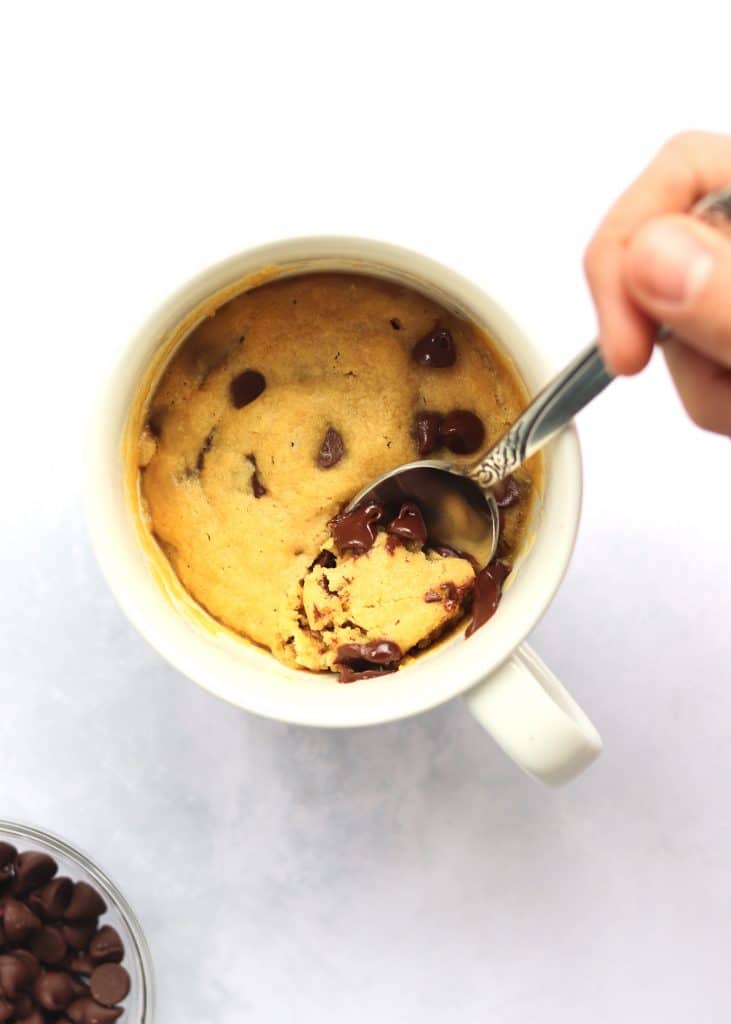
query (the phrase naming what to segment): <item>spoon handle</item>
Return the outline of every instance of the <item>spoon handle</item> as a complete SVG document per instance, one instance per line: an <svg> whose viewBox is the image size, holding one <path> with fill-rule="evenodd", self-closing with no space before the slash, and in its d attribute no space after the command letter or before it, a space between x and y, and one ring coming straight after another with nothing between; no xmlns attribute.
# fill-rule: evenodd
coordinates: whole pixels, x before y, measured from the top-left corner
<svg viewBox="0 0 731 1024"><path fill-rule="evenodd" d="M578 356L549 384L545 387L517 420L491 449L475 463L467 467L465 473L484 490L490 489L511 473L559 431L614 379L604 364L597 345L593 344Z"/></svg>
<svg viewBox="0 0 731 1024"><path fill-rule="evenodd" d="M544 389L493 447L481 458L461 471L485 490L489 490L511 473L560 430L614 379L603 362L597 344L593 344L568 365L561 374ZM690 213L731 236L731 186L708 194L694 204ZM661 324L657 334L659 342L670 336L669 329Z"/></svg>

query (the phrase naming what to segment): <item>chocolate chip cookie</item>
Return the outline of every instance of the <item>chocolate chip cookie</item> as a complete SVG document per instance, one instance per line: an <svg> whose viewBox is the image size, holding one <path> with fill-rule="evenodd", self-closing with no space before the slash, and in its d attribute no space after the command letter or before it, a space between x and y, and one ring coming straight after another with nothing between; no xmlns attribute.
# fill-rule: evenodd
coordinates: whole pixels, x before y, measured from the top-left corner
<svg viewBox="0 0 731 1024"><path fill-rule="evenodd" d="M484 331L412 289L366 275L313 272L261 285L228 301L196 327L175 352L151 398L138 446L140 490L148 526L188 593L217 620L260 645L288 665L355 676L393 670L407 653L422 650L454 625L469 611L477 587L483 593L493 585L460 553L433 548L418 529L419 509L384 510L358 523L364 543L338 544L342 508L369 480L405 462L440 451L466 461L500 435L527 403L523 385ZM497 594L524 536L534 482L525 467L500 492L502 525L499 570L490 570Z"/></svg>

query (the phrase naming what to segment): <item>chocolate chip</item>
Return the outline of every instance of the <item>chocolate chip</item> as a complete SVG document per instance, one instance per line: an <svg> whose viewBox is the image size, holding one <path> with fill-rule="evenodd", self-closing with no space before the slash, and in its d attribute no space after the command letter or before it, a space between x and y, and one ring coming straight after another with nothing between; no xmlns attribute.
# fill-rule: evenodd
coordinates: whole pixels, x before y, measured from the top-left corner
<svg viewBox="0 0 731 1024"><path fill-rule="evenodd" d="M34 1007L31 1011L28 1016L23 1018L24 1019L17 1018L17 1024L45 1024L48 1019L44 1013L38 1007Z"/></svg>
<svg viewBox="0 0 731 1024"><path fill-rule="evenodd" d="M41 962L54 966L60 964L66 956L68 947L60 928L52 926L46 926L31 940L30 949Z"/></svg>
<svg viewBox="0 0 731 1024"><path fill-rule="evenodd" d="M346 684L375 677L379 677L394 673L398 669L398 665L386 666L377 669L369 668L371 669L356 670L347 665L341 665L339 671L338 683Z"/></svg>
<svg viewBox="0 0 731 1024"><path fill-rule="evenodd" d="M90 994L89 987L81 979L81 978L75 975L70 975L73 995L76 998Z"/></svg>
<svg viewBox="0 0 731 1024"><path fill-rule="evenodd" d="M250 452L246 457L253 467L253 471L251 479L252 489L255 498L258 499L267 494L267 489L262 483L258 473L258 469L256 457Z"/></svg>
<svg viewBox="0 0 731 1024"><path fill-rule="evenodd" d="M73 884L70 878L64 877L59 877L52 880L38 892L32 894L36 899L36 903L40 910L39 916L51 921L62 918L70 902L73 892ZM33 909L37 913L39 912L34 905Z"/></svg>
<svg viewBox="0 0 731 1024"><path fill-rule="evenodd" d="M337 560L335 556L331 551L323 550L320 553L314 561L312 566L317 565L326 568L334 568L337 564Z"/></svg>
<svg viewBox="0 0 731 1024"><path fill-rule="evenodd" d="M98 927L96 918L90 921L82 921L71 924L64 924L62 928L62 933L66 942L71 949L78 951L85 950L90 940L96 932Z"/></svg>
<svg viewBox="0 0 731 1024"><path fill-rule="evenodd" d="M27 965L22 959L10 954L2 954L0 958L0 989L5 997L10 1001L14 1001L20 992L32 983L32 975Z"/></svg>
<svg viewBox="0 0 731 1024"><path fill-rule="evenodd" d="M123 1011L120 1007L106 1007L102 1006L89 996L85 996L73 1001L66 1011L69 1018L74 1024L110 1024L122 1015Z"/></svg>
<svg viewBox="0 0 731 1024"><path fill-rule="evenodd" d="M388 533L423 546L427 538L427 529L421 512L417 505L411 502L407 502L402 505L396 518L391 521L386 528Z"/></svg>
<svg viewBox="0 0 731 1024"><path fill-rule="evenodd" d="M13 1001L15 1017L18 1021L25 1021L36 1009L36 1005L34 1000L29 993L23 992Z"/></svg>
<svg viewBox="0 0 731 1024"><path fill-rule="evenodd" d="M333 538L340 554L349 549L358 554L364 553L371 548L375 540L377 525L383 517L384 509L380 503L369 501L357 506L351 512L342 513L331 520L329 526Z"/></svg>
<svg viewBox="0 0 731 1024"><path fill-rule="evenodd" d="M72 971L80 975L89 976L93 972L95 965L88 954L82 954L72 958L69 965Z"/></svg>
<svg viewBox="0 0 731 1024"><path fill-rule="evenodd" d="M452 335L447 328L437 326L417 342L412 349L412 359L421 365L432 368L445 368L453 365L456 360L456 351Z"/></svg>
<svg viewBox="0 0 731 1024"><path fill-rule="evenodd" d="M328 426L318 454L317 461L318 466L323 469L327 469L332 467L338 463L343 457L345 453L345 447L342 437L339 432L331 426Z"/></svg>
<svg viewBox="0 0 731 1024"><path fill-rule="evenodd" d="M22 961L26 966L30 983L34 982L40 973L40 964L36 956L28 950L24 949L15 949L11 951L13 956Z"/></svg>
<svg viewBox="0 0 731 1024"><path fill-rule="evenodd" d="M90 885L82 880L75 884L71 899L64 914L64 919L71 922L84 921L100 916L106 912L106 904L98 892Z"/></svg>
<svg viewBox="0 0 731 1024"><path fill-rule="evenodd" d="M86 1024L86 1009L87 1003L92 1000L90 996L86 996L73 1001L69 1006L66 1011L69 1018L74 1024Z"/></svg>
<svg viewBox="0 0 731 1024"><path fill-rule="evenodd" d="M229 385L229 392L231 401L235 408L240 409L254 401L264 390L266 386L266 380L262 374L254 370L246 370L232 379Z"/></svg>
<svg viewBox="0 0 731 1024"><path fill-rule="evenodd" d="M27 1014L21 1017L18 1015L17 1006L16 1009L16 1019L19 1024L45 1024L46 1018L41 1009L35 1006L31 1002L30 1008Z"/></svg>
<svg viewBox="0 0 731 1024"><path fill-rule="evenodd" d="M27 905L43 922L45 913L41 898L40 890L36 890L26 896L25 899Z"/></svg>
<svg viewBox="0 0 731 1024"><path fill-rule="evenodd" d="M353 665L361 661L369 664L384 665L397 664L402 659L403 654L398 644L387 640L380 640L360 644L354 643L340 645L337 650L336 663Z"/></svg>
<svg viewBox="0 0 731 1024"><path fill-rule="evenodd" d="M88 951L90 957L94 963L109 962L118 962L122 960L124 953L124 948L120 937L114 928L110 926L103 926L91 940Z"/></svg>
<svg viewBox="0 0 731 1024"><path fill-rule="evenodd" d="M449 581L439 585L439 588L442 593L445 610L452 613L460 604L466 591L472 587L458 588L453 582Z"/></svg>
<svg viewBox="0 0 731 1024"><path fill-rule="evenodd" d="M428 590L424 595L424 601L427 603L432 603L441 602L442 596L437 592L433 590Z"/></svg>
<svg viewBox="0 0 731 1024"><path fill-rule="evenodd" d="M196 469L200 474L203 470L206 456L210 450L213 442L214 435L214 431L211 431L206 437L198 453L196 461Z"/></svg>
<svg viewBox="0 0 731 1024"><path fill-rule="evenodd" d="M11 844L0 840L0 867L4 867L13 863L17 857L17 849Z"/></svg>
<svg viewBox="0 0 731 1024"><path fill-rule="evenodd" d="M499 508L505 508L510 507L518 502L521 497L521 490L519 484L513 476L509 476L495 488L494 495L496 503Z"/></svg>
<svg viewBox="0 0 731 1024"><path fill-rule="evenodd" d="M442 422L440 430L440 437L443 443L455 454L469 454L478 450L483 443L485 436L484 426L480 418L472 412L458 409L449 413Z"/></svg>
<svg viewBox="0 0 731 1024"><path fill-rule="evenodd" d="M15 879L14 890L16 894L24 894L45 884L55 875L58 869L55 861L47 854L36 851L28 851L17 855L15 863Z"/></svg>
<svg viewBox="0 0 731 1024"><path fill-rule="evenodd" d="M395 317L390 319L390 324L393 330L400 330L402 327L401 321Z"/></svg>
<svg viewBox="0 0 731 1024"><path fill-rule="evenodd" d="M128 972L119 964L105 964L96 968L91 977L90 984L91 994L97 1002L107 1006L112 1006L122 1001L130 991L130 980Z"/></svg>
<svg viewBox="0 0 731 1024"><path fill-rule="evenodd" d="M65 972L44 972L35 984L34 991L37 999L41 1006L47 1010L56 1013L63 1011L72 1000L73 994L71 979Z"/></svg>
<svg viewBox="0 0 731 1024"><path fill-rule="evenodd" d="M12 898L8 898L5 904L3 922L4 929L8 942L12 945L20 945L34 932L40 931L42 924L39 918L29 908L26 904Z"/></svg>
<svg viewBox="0 0 731 1024"><path fill-rule="evenodd" d="M473 609L473 618L465 633L467 638L488 621L496 611L501 596L503 583L510 571L509 567L501 562L493 562L477 574L474 584Z"/></svg>
<svg viewBox="0 0 731 1024"><path fill-rule="evenodd" d="M418 454L423 457L429 454L439 447L440 439L441 416L435 412L425 412L417 414L415 418L414 432Z"/></svg>

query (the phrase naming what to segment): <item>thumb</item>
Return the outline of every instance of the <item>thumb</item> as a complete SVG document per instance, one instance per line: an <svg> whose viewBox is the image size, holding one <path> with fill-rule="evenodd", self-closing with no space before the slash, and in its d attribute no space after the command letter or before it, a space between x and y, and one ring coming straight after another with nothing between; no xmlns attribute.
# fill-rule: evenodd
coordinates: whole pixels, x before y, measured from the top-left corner
<svg viewBox="0 0 731 1024"><path fill-rule="evenodd" d="M731 239L720 231L687 216L675 215L655 218L641 227L629 242L625 254L623 268L625 286L640 309L655 321L665 324L677 335L708 358L725 368L731 367Z"/></svg>

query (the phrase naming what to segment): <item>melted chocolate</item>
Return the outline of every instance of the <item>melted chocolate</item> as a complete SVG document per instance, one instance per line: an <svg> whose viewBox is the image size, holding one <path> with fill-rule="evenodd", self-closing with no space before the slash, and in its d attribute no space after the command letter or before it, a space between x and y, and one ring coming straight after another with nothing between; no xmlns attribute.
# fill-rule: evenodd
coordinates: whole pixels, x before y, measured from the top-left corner
<svg viewBox="0 0 731 1024"><path fill-rule="evenodd" d="M254 401L265 389L266 385L265 377L256 370L246 370L232 379L229 385L229 393L232 404L235 408L240 409Z"/></svg>
<svg viewBox="0 0 731 1024"><path fill-rule="evenodd" d="M429 590L424 595L424 601L427 603L432 603L441 602L441 595L437 592L433 590Z"/></svg>
<svg viewBox="0 0 731 1024"><path fill-rule="evenodd" d="M347 665L341 665L339 672L339 677L338 681L341 683L352 683L357 681L393 673L397 670L397 666L385 667L378 669L366 669L359 671L354 669Z"/></svg>
<svg viewBox="0 0 731 1024"><path fill-rule="evenodd" d="M340 553L350 550L358 554L368 551L373 545L376 535L377 525L383 517L384 507L379 503L370 501L356 507L352 511L338 515L331 520L329 525L332 536Z"/></svg>
<svg viewBox="0 0 731 1024"><path fill-rule="evenodd" d="M353 664L359 661L364 661L370 664L383 665L396 664L402 659L403 654L398 644L387 640L379 640L361 644L355 643L344 644L338 647L336 660L338 664Z"/></svg>
<svg viewBox="0 0 731 1024"><path fill-rule="evenodd" d="M314 561L312 566L317 565L326 568L334 568L337 563L335 556L332 552L323 549Z"/></svg>
<svg viewBox="0 0 731 1024"><path fill-rule="evenodd" d="M469 637L492 617L498 606L502 591L502 586L510 571L509 567L501 562L497 561L492 563L478 573L475 579L473 597L473 618L464 635Z"/></svg>
<svg viewBox="0 0 731 1024"><path fill-rule="evenodd" d="M252 490L255 498L259 499L268 493L259 476L256 457L251 453L246 456L253 468L253 472L251 478Z"/></svg>
<svg viewBox="0 0 731 1024"><path fill-rule="evenodd" d="M440 436L443 443L455 454L472 454L482 446L485 436L485 428L480 418L471 411L458 409L449 413L442 422L440 430Z"/></svg>
<svg viewBox="0 0 731 1024"><path fill-rule="evenodd" d="M380 640L362 644L353 643L342 645L338 648L336 662L340 668L339 681L343 684L390 673L396 671L403 656L400 646L390 641Z"/></svg>
<svg viewBox="0 0 731 1024"><path fill-rule="evenodd" d="M402 542L400 538L396 535L390 534L386 540L385 547L387 552L392 555L397 548L402 546Z"/></svg>
<svg viewBox="0 0 731 1024"><path fill-rule="evenodd" d="M415 418L414 432L418 454L422 457L428 455L440 446L440 434L441 416L434 412L424 412L418 414Z"/></svg>
<svg viewBox="0 0 731 1024"><path fill-rule="evenodd" d="M327 469L337 464L342 458L345 453L345 447L342 437L339 432L329 425L328 427L318 453L317 462L318 466L323 469Z"/></svg>
<svg viewBox="0 0 731 1024"><path fill-rule="evenodd" d="M421 512L417 505L411 502L406 502L401 507L397 516L386 527L387 533L406 540L412 541L421 546L425 544L427 537L427 529Z"/></svg>
<svg viewBox="0 0 731 1024"><path fill-rule="evenodd" d="M508 508L517 503L521 497L521 490L519 485L513 476L509 476L495 488L494 495L496 503L499 508Z"/></svg>
<svg viewBox="0 0 731 1024"><path fill-rule="evenodd" d="M212 446L214 436L214 432L212 430L206 437L198 453L196 463L196 469L198 473L201 473L204 467L206 455L210 450Z"/></svg>
<svg viewBox="0 0 731 1024"><path fill-rule="evenodd" d="M456 360L456 351L452 335L447 328L437 326L415 344L412 350L412 359L419 364L431 368L445 368L453 365Z"/></svg>

